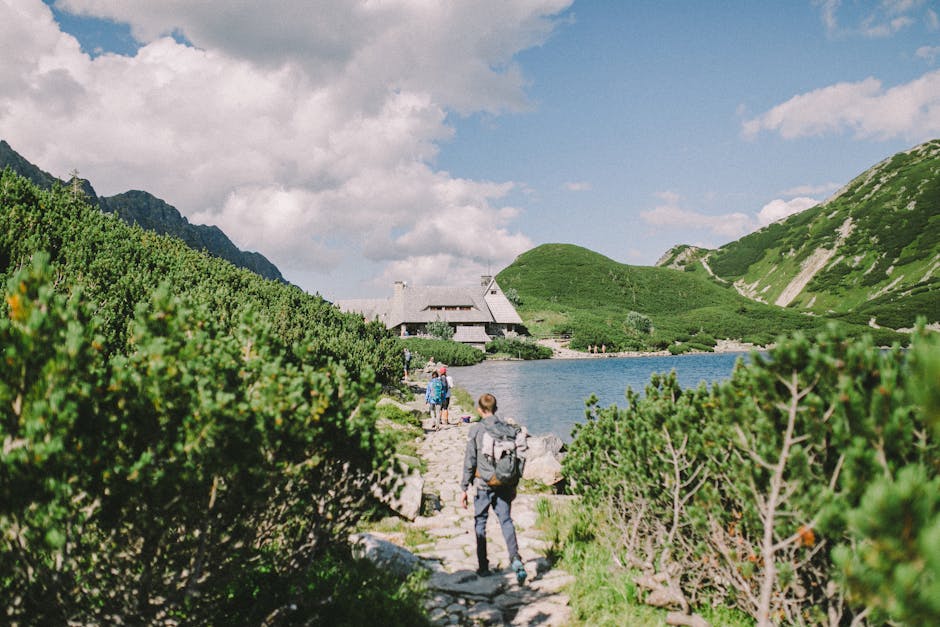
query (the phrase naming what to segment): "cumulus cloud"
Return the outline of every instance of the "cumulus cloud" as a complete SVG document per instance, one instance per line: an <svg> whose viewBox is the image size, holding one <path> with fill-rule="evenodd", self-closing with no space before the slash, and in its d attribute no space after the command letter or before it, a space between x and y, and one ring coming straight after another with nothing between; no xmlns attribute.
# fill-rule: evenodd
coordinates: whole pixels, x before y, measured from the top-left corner
<svg viewBox="0 0 940 627"><path fill-rule="evenodd" d="M753 220L747 215L743 213L731 213L719 215L710 215L691 210L685 209L680 206L681 197L674 192L669 191L656 194L664 202L649 211L641 212L641 218L646 224L673 229L692 229L703 230L715 235L730 238L742 236L753 229Z"/></svg>
<svg viewBox="0 0 940 627"><path fill-rule="evenodd" d="M504 204L513 182L464 181L433 169L439 144L454 135L445 118L450 111L499 113L527 109L526 82L513 60L516 53L546 40L570 0L421 3L401 0L379 3L336 0L251 3L126 0L56 0L58 9L128 24L142 46L134 56L84 54L75 38L62 32L42 0L0 0L0 33L5 53L0 59L0 136L34 162L60 176L77 167L105 196L132 188L149 190L174 205L195 222L217 224L242 248L261 251L283 269L287 278L314 292L328 275L354 276L363 259L407 267L421 259L448 256L454 272L477 271L480 263L505 264L532 243L511 225L518 210Z"/></svg>
<svg viewBox="0 0 940 627"><path fill-rule="evenodd" d="M798 95L760 115L742 123L745 137L752 138L764 131L776 132L786 139L850 132L860 139L880 139L903 138L914 141L926 140L940 133L940 69L926 74L908 83L885 89L880 80L871 77L859 82L836 84Z"/></svg>
<svg viewBox="0 0 940 627"><path fill-rule="evenodd" d="M787 200L777 199L768 202L754 215L738 212L715 215L711 215L698 211L686 209L681 206L682 198L674 192L668 191L656 194L663 202L651 210L641 213L642 220L648 225L675 230L695 230L728 240L740 237L759 228L819 204L819 201L811 197L801 196ZM711 244L701 244L710 248Z"/></svg>
<svg viewBox="0 0 940 627"><path fill-rule="evenodd" d="M817 205L820 202L810 197L798 197L790 200L776 199L764 205L757 215L757 223L761 226L765 226L779 220Z"/></svg>
<svg viewBox="0 0 940 627"><path fill-rule="evenodd" d="M592 185L588 182L566 182L563 187L568 191L575 192L588 191L592 189Z"/></svg>

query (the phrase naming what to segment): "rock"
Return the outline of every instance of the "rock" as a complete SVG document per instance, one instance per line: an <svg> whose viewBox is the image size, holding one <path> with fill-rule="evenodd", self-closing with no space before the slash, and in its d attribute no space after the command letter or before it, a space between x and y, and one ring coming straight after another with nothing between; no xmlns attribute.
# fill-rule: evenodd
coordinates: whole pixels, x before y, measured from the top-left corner
<svg viewBox="0 0 940 627"><path fill-rule="evenodd" d="M551 455L545 455L533 458L527 458L524 469L523 478L539 482L545 485L551 486L556 484L563 480L562 469L561 462Z"/></svg>
<svg viewBox="0 0 940 627"><path fill-rule="evenodd" d="M419 473L414 472L404 477L402 488L394 495L389 495L387 503L391 509L409 520L414 520L421 511L423 495L424 480Z"/></svg>
<svg viewBox="0 0 940 627"><path fill-rule="evenodd" d="M467 618L475 622L485 625L503 625L503 619L502 612L496 607L486 602L482 602L476 604L467 611Z"/></svg>
<svg viewBox="0 0 940 627"><path fill-rule="evenodd" d="M565 605L542 601L522 606L512 621L511 625L538 625L542 627L560 627L571 623L572 613L571 608Z"/></svg>
<svg viewBox="0 0 940 627"><path fill-rule="evenodd" d="M551 573L544 578L533 580L530 585L530 587L546 594L557 594L576 581L574 575L558 573L560 574Z"/></svg>
<svg viewBox="0 0 940 627"><path fill-rule="evenodd" d="M709 623L701 616L697 614L688 615L680 612L668 612L666 619L666 624L670 625L690 627L710 627Z"/></svg>
<svg viewBox="0 0 940 627"><path fill-rule="evenodd" d="M350 543L354 556L360 559L366 559L382 569L399 578L404 579L421 567L420 560L409 551L390 542L381 539L369 533L351 534Z"/></svg>
<svg viewBox="0 0 940 627"><path fill-rule="evenodd" d="M528 447L526 454L526 463L523 477L549 486L557 484L563 479L561 463L563 456L564 442L555 434L546 434L539 436L530 436L527 441Z"/></svg>
<svg viewBox="0 0 940 627"><path fill-rule="evenodd" d="M538 436L530 436L527 440L528 449L527 454L527 458L534 458L548 455L558 459L564 449L564 444L560 437L554 434L546 434Z"/></svg>
<svg viewBox="0 0 940 627"><path fill-rule="evenodd" d="M453 573L439 572L433 573L428 580L428 588L460 596L491 598L500 593L507 585L505 579L497 576L479 577L472 571L466 570Z"/></svg>
<svg viewBox="0 0 940 627"><path fill-rule="evenodd" d="M685 605L683 597L675 591L665 587L661 587L650 592L645 599L645 603L650 606L662 608L673 607L682 607Z"/></svg>

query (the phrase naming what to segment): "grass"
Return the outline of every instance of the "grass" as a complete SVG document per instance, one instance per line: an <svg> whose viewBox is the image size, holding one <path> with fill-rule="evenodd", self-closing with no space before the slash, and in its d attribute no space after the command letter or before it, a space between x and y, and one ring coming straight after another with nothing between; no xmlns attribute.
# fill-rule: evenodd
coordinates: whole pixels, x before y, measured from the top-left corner
<svg viewBox="0 0 940 627"><path fill-rule="evenodd" d="M429 535L425 529L419 528L395 516L388 516L377 521L365 522L360 524L357 531L364 532L374 532L397 537L403 546L411 551L417 551L419 547L433 542L434 538Z"/></svg>
<svg viewBox="0 0 940 627"><path fill-rule="evenodd" d="M567 590L573 612L572 626L620 627L665 627L667 611L647 606L640 601L634 579L640 571L624 567L616 561L612 536L618 532L609 526L609 518L596 510L586 509L581 502L556 505L544 499L538 502L538 525L545 533L550 545L545 555L558 567L574 576L575 581ZM694 609L711 624L726 627L750 627L754 621L738 612L724 608L703 607Z"/></svg>
<svg viewBox="0 0 940 627"><path fill-rule="evenodd" d="M522 254L496 277L504 289L516 288L524 303L518 310L530 332L543 335L572 335L571 347L577 349L592 345L605 345L608 350L663 350L686 336L702 334L718 339L737 339L770 343L782 334L802 330L812 333L822 330L826 322L825 318L806 316L796 311L752 301L740 295L732 288L719 285L700 272L686 272L667 268L631 266L619 263L590 250L568 244L545 244ZM631 310L652 320L653 332L648 334L637 333L629 324L628 315ZM856 334L870 331L866 325L851 324Z"/></svg>

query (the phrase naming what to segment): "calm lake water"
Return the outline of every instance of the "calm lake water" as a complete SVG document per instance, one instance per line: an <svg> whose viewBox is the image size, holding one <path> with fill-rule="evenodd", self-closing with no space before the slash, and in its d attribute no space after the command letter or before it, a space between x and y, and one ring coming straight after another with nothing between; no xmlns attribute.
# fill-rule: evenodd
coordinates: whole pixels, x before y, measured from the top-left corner
<svg viewBox="0 0 940 627"><path fill-rule="evenodd" d="M468 390L474 399L487 392L496 395L500 414L527 426L531 434L554 433L567 442L571 440L571 429L575 423L584 421L585 400L592 394L596 394L603 408L612 404L624 405L627 386L642 393L652 373L676 371L682 389L695 387L703 381L709 384L729 378L737 359L747 360L747 354L725 353L674 356L525 361L486 361L475 366L448 368L456 385Z"/></svg>

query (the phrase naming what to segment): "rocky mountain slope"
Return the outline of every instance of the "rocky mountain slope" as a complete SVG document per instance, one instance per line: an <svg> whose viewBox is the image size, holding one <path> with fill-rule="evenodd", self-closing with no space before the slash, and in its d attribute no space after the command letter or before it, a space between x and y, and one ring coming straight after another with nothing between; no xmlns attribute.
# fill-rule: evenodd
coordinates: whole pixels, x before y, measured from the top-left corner
<svg viewBox="0 0 940 627"><path fill-rule="evenodd" d="M891 157L862 173L826 202L750 234L711 252L685 246L672 248L659 263L677 268L700 265L721 283L734 286L738 292L754 300L810 313L839 317L854 322L897 329L911 327L918 316L925 316L930 324L940 322L940 140L933 140Z"/></svg>
<svg viewBox="0 0 940 627"><path fill-rule="evenodd" d="M212 255L226 260L236 266L248 269L265 278L285 282L278 268L260 253L240 250L217 226L191 224L176 208L147 192L134 190L108 197L99 197L88 180L78 179L77 183L90 203L107 213L113 213L129 224L137 224L143 228L180 239L195 250L204 250ZM0 170L7 167L41 187L50 188L57 183L66 184L20 156L5 140L0 140Z"/></svg>

